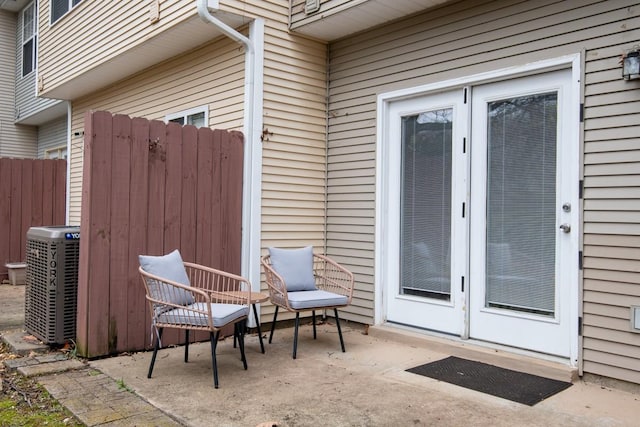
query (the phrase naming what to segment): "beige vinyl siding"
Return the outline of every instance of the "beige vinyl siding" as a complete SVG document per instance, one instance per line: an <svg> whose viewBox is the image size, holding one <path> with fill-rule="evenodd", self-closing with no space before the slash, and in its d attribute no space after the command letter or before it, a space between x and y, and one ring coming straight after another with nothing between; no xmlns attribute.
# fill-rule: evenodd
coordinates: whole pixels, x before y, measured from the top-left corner
<svg viewBox="0 0 640 427"><path fill-rule="evenodd" d="M261 243L264 255L271 246L292 248L313 245L319 253L324 251L325 228L326 142L326 97L327 93L326 72L326 44L288 33L289 0L271 0L267 1L221 1L221 10L237 13L244 13L265 18L264 62L263 125L265 133L263 142ZM273 314L273 305L264 304L261 311L262 322L271 322ZM278 320L292 318L288 313L279 312Z"/></svg>
<svg viewBox="0 0 640 427"><path fill-rule="evenodd" d="M37 135L36 128L15 124L15 97L16 41L17 15L0 9L0 157L36 157L36 139Z"/></svg>
<svg viewBox="0 0 640 427"><path fill-rule="evenodd" d="M39 50L44 53L39 59L39 74L43 77L44 92L72 79L88 69L98 66L124 51L139 45L169 28L195 16L196 12L195 2L191 0L160 1L160 20L153 24L149 18L150 1L144 0L136 0L121 2L106 0L82 1L67 14L51 25L50 20L50 1L39 2Z"/></svg>
<svg viewBox="0 0 640 427"><path fill-rule="evenodd" d="M66 148L67 144L67 117L65 116L46 123L38 127L38 158L47 158L47 151L62 148Z"/></svg>
<svg viewBox="0 0 640 427"><path fill-rule="evenodd" d="M229 12L247 11L255 15L265 16L263 118L264 138L263 142L262 201L262 245L265 253L268 246L291 247L313 245L322 252L324 243L326 164L325 158L326 110L326 45L291 34L287 31L288 2L284 0L252 2L246 5L241 2L224 2ZM72 135L83 132L84 113L88 110L100 110L162 120L166 114L206 105L209 109L209 125L214 128L243 130L244 53L239 44L223 37L200 48L160 64L105 89L72 101ZM82 136L72 136L70 211L70 222L79 225L82 189ZM263 321L272 321L273 307L266 304L261 312ZM284 312L279 318L286 319Z"/></svg>
<svg viewBox="0 0 640 427"><path fill-rule="evenodd" d="M15 120L19 121L27 118L60 102L59 100L47 99L36 96L36 77L37 73L35 69L30 73L22 77L22 65L23 47L22 43L23 25L21 14L16 14L17 24L15 54L16 54L15 69ZM36 60L36 66L38 65Z"/></svg>
<svg viewBox="0 0 640 427"><path fill-rule="evenodd" d="M309 16L306 12L306 0L291 0L291 24L294 26ZM343 8L354 2L353 0L319 0L320 7L317 12L315 12L311 15L318 14L338 8ZM361 1L356 2L361 4Z"/></svg>
<svg viewBox="0 0 640 427"><path fill-rule="evenodd" d="M585 372L616 378L640 384L640 331L631 332L631 305L640 305L640 97L640 82L621 80L620 54L633 46L628 40L640 40L640 26L637 22L622 29L620 33L604 37L601 42L588 48L585 55L584 164L584 250L583 363Z"/></svg>
<svg viewBox="0 0 640 427"><path fill-rule="evenodd" d="M89 110L104 110L116 114L124 114L134 117L144 117L150 119L164 120L166 115L206 105L209 110L209 125L213 128L232 129L241 130L243 114L244 55L238 48L237 44L226 38L221 38L212 43L163 63L120 82L109 89L97 92L72 102L72 146L70 164L70 224L80 224L82 184L82 134L84 130L84 113Z"/></svg>
<svg viewBox="0 0 640 427"><path fill-rule="evenodd" d="M374 304L374 222L376 109L376 96L381 93L586 51L586 64L584 154L584 280L584 371L629 380L640 376L640 334L630 333L629 304L640 304L640 276L637 250L640 246L640 210L639 158L640 142L639 81L624 82L621 78L620 54L640 40L639 5L630 1L546 1L489 1L458 2L335 42L330 45L330 61L327 246L329 254L349 254L349 267L356 272L364 320L372 322L374 311L363 309ZM622 345L625 356L616 353Z"/></svg>

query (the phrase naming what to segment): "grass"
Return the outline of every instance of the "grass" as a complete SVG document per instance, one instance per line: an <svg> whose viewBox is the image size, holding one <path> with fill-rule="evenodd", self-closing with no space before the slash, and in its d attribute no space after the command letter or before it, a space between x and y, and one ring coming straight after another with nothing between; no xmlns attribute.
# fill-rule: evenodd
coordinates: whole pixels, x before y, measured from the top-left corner
<svg viewBox="0 0 640 427"><path fill-rule="evenodd" d="M9 372L3 367L3 360L15 357L4 343L0 343L0 427L30 427L51 426L56 427L60 426L75 427L84 426L65 408L50 395L35 379L25 377L17 373Z"/></svg>

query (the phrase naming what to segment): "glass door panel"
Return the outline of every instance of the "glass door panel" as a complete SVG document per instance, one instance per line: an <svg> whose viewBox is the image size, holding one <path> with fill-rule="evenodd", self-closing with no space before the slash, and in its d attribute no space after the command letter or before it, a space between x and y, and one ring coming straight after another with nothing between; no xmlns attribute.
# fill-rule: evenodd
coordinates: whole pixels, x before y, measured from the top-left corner
<svg viewBox="0 0 640 427"><path fill-rule="evenodd" d="M453 110L449 108L427 111L402 118L402 169L401 192L400 294L421 296L449 301L451 297L451 200L452 124Z"/></svg>
<svg viewBox="0 0 640 427"><path fill-rule="evenodd" d="M556 180L557 93L546 93L505 99L487 103L487 176L486 297L485 306L536 313L553 317L555 308Z"/></svg>

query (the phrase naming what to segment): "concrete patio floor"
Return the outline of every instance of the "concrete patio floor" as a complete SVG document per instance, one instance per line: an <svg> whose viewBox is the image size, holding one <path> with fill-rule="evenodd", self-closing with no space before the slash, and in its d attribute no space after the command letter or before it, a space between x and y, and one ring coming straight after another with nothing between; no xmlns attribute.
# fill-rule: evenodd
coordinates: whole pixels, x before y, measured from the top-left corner
<svg viewBox="0 0 640 427"><path fill-rule="evenodd" d="M230 338L218 343L219 390L213 388L209 343L191 345L189 364L183 362L183 346L159 351L152 379L145 378L152 352L144 352L92 361L90 365L125 385L147 401L185 425L194 426L321 426L404 426L413 425L458 426L637 426L640 413L640 395L579 380L567 389L531 407L407 372L408 368L453 355L465 357L535 374L566 380L574 373L563 365L467 344L386 327L367 328L344 322L346 353L341 353L335 325L330 321L318 327L318 339L313 341L311 325L301 327L297 359L291 357L293 329L276 329L272 345L265 341L266 353L261 354L257 335L248 336L246 346L249 369L243 370L237 349Z"/></svg>
<svg viewBox="0 0 640 427"><path fill-rule="evenodd" d="M142 352L89 361L89 365L102 373L89 375L85 372L47 373L48 367L43 367L43 385L58 387L63 382L77 384L76 406L87 407L95 404L95 396L91 396L96 380L111 384L106 390L114 390L113 401L119 401L124 386L160 411L141 411L137 418L123 418L119 421L88 423L88 425L131 425L144 426L161 425L162 413L186 426L386 426L640 426L640 387L624 390L577 378L571 387L531 407L407 372L406 369L453 355L565 381L575 378L575 371L564 365L506 351L390 327L366 327L342 321L347 353L342 353L333 319L318 327L318 339L313 341L311 325L301 327L297 359L291 359L293 328L276 329L272 345L265 342L266 354L261 354L257 334L246 337L247 371L243 370L238 351L230 337L218 344L219 390L213 387L210 350L208 342L190 345L190 361L185 365L183 347L160 349L152 378L146 378L151 352ZM0 286L0 331L24 327L24 287ZM143 403L132 403L131 412Z"/></svg>

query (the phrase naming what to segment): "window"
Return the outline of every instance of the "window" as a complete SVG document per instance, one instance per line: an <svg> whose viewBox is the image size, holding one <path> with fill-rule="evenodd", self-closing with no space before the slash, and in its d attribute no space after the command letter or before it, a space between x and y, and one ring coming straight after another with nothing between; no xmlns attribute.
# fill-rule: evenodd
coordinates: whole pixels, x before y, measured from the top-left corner
<svg viewBox="0 0 640 427"><path fill-rule="evenodd" d="M67 159L67 147L65 146L62 146L50 149L49 149L45 151L45 158L48 159Z"/></svg>
<svg viewBox="0 0 640 427"><path fill-rule="evenodd" d="M36 3L34 1L22 11L22 76L25 76L35 70L36 66L36 46L37 38L36 25L37 21L36 8Z"/></svg>
<svg viewBox="0 0 640 427"><path fill-rule="evenodd" d="M75 6L83 0L51 0L51 23L53 24Z"/></svg>
<svg viewBox="0 0 640 427"><path fill-rule="evenodd" d="M173 122L178 123L182 125L193 125L199 127L207 126L208 112L208 106L203 106L168 115L164 118L166 122Z"/></svg>

